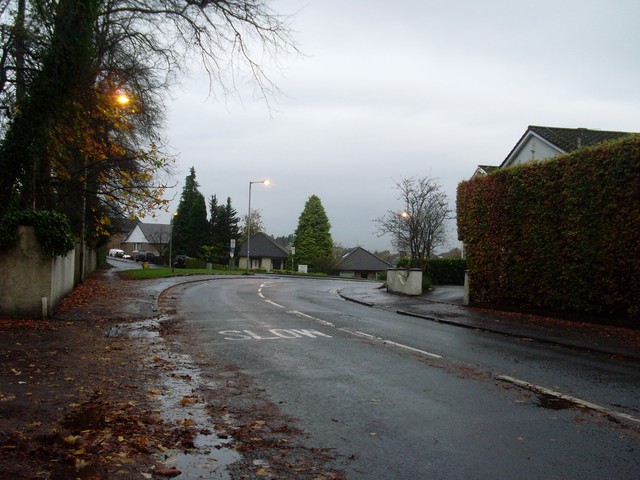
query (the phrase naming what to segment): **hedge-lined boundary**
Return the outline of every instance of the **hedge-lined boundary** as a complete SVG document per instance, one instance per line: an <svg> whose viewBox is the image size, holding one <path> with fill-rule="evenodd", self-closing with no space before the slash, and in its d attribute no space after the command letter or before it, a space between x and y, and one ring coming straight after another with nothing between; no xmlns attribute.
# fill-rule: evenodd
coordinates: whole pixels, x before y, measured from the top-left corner
<svg viewBox="0 0 640 480"><path fill-rule="evenodd" d="M467 267L467 263L465 259L429 259L427 268L432 284L437 285L464 285L464 278Z"/></svg>
<svg viewBox="0 0 640 480"><path fill-rule="evenodd" d="M586 149L547 161L499 170L493 174L459 183L457 195L457 217L459 238L464 242L470 275L470 300L478 304L624 317L640 319L640 137L634 136Z"/></svg>

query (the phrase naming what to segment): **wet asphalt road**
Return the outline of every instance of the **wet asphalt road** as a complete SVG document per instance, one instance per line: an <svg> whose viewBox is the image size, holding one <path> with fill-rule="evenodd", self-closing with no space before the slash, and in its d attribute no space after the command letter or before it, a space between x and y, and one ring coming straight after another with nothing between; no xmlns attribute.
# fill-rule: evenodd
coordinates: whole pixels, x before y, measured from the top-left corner
<svg viewBox="0 0 640 480"><path fill-rule="evenodd" d="M344 301L335 292L349 283L337 280L247 277L194 283L180 299L179 310L199 333L193 353L203 350L243 369L286 415L297 417L308 434L309 445L334 449L336 467L345 470L349 479L603 479L638 479L640 472L640 380L639 365L582 352L434 323ZM576 403L523 388L518 382L527 382L588 403L597 409L580 408Z"/></svg>

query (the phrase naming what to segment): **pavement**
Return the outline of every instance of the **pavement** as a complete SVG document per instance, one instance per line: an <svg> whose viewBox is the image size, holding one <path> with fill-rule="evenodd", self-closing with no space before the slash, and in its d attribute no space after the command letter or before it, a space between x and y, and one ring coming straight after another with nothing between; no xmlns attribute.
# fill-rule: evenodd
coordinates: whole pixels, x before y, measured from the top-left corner
<svg viewBox="0 0 640 480"><path fill-rule="evenodd" d="M341 289L339 293L345 299L375 308L379 308L430 321L512 337L583 350L619 359L625 359L640 362L640 329L625 327L606 325L604 319L567 319L466 306L462 305L463 287L453 286L437 286L431 291L418 296L412 296L390 293L381 284L370 282L354 282L354 285Z"/></svg>

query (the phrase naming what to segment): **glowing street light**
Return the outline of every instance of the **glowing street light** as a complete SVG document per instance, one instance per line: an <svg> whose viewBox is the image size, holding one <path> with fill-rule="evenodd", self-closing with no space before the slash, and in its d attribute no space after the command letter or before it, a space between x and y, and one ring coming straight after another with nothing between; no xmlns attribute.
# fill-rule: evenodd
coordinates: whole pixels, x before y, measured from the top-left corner
<svg viewBox="0 0 640 480"><path fill-rule="evenodd" d="M123 107L128 105L131 101L131 99L129 95L128 95L124 92L118 92L115 99L118 104Z"/></svg>
<svg viewBox="0 0 640 480"><path fill-rule="evenodd" d="M249 181L249 200L248 205L247 228L247 259L246 274L249 275L250 261L250 247L251 225L251 192L253 184L260 184L269 185L269 179L265 179L260 181Z"/></svg>

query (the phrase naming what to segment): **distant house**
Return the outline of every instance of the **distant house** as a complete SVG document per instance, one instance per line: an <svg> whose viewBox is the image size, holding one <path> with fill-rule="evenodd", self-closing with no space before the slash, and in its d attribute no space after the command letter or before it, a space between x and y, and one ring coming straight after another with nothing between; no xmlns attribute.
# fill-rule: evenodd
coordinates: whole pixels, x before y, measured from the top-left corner
<svg viewBox="0 0 640 480"><path fill-rule="evenodd" d="M489 174L497 169L521 164L533 161L545 160L563 154L572 152L581 148L635 134L630 132L607 131L582 128L565 128L538 126L529 126L525 132L504 160L499 166L478 166L473 177Z"/></svg>
<svg viewBox="0 0 640 480"><path fill-rule="evenodd" d="M135 251L150 251L155 253L156 255L161 256L166 252L171 238L171 225L167 224L154 224L138 222L121 244L121 248L127 253L130 254Z"/></svg>
<svg viewBox="0 0 640 480"><path fill-rule="evenodd" d="M285 270L288 257L288 251L266 234L260 232L250 237L250 250L249 254L250 264L249 269L260 269L268 271L277 270ZM247 269L247 242L244 242L240 248L238 255L240 269Z"/></svg>
<svg viewBox="0 0 640 480"><path fill-rule="evenodd" d="M393 266L361 247L356 247L345 254L340 260L334 269L339 276L344 277L370 279L377 279L379 273L384 272Z"/></svg>
<svg viewBox="0 0 640 480"><path fill-rule="evenodd" d="M485 175L489 174L496 170L500 168L499 166L483 165L479 165L476 170L473 176L473 177Z"/></svg>
<svg viewBox="0 0 640 480"><path fill-rule="evenodd" d="M110 219L111 223L109 228L110 232L109 240L106 246L107 251L115 248L122 249L122 243L130 233L134 229L138 222L137 220L121 218Z"/></svg>

